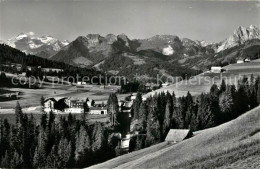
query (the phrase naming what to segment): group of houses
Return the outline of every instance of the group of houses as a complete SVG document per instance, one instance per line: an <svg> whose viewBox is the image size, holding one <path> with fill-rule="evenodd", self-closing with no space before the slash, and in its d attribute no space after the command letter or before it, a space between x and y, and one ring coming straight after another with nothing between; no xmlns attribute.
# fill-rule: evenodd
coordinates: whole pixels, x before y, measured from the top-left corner
<svg viewBox="0 0 260 169"><path fill-rule="evenodd" d="M250 62L251 60L247 58L243 59L236 60L238 61L236 63L238 64L246 62Z"/></svg>
<svg viewBox="0 0 260 169"><path fill-rule="evenodd" d="M50 72L55 72L60 73L58 72L63 72L63 69L53 68L43 68L40 66L26 66L26 69L30 71L32 71L39 70L39 69L43 72L49 73Z"/></svg>
<svg viewBox="0 0 260 169"><path fill-rule="evenodd" d="M212 66L210 72L213 73L223 73L227 71L227 70L220 66ZM252 61L248 58L244 58L246 59L240 59L235 62L238 64L249 62Z"/></svg>
<svg viewBox="0 0 260 169"><path fill-rule="evenodd" d="M26 70L30 71L34 71L39 69L43 72L49 73L50 72L55 72L60 73L58 72L63 72L63 69L53 68L43 68L40 66L26 66ZM0 66L5 69L14 69L18 72L21 72L23 67L23 65L18 63L8 63L4 64L1 64Z"/></svg>
<svg viewBox="0 0 260 169"><path fill-rule="evenodd" d="M53 98L49 98L44 101L44 111L47 113L51 112L51 111L55 113L82 113L87 112L88 114L99 115L106 115L107 113L107 108L105 104L96 104L94 100L90 100L86 99L86 101L77 99L69 98L70 97L66 97L57 99Z"/></svg>
<svg viewBox="0 0 260 169"><path fill-rule="evenodd" d="M14 63L10 63L6 64L1 64L2 69L9 69L10 71L10 69L14 70L14 69L19 72L22 71L22 64Z"/></svg>

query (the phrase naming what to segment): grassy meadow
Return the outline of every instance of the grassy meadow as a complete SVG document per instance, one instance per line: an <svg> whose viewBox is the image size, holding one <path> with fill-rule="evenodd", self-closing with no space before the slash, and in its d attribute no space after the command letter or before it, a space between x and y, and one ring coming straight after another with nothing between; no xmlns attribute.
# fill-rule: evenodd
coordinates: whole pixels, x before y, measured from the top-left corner
<svg viewBox="0 0 260 169"><path fill-rule="evenodd" d="M238 64L233 64L223 67L223 68L227 70L226 72L222 73L214 73L206 72L198 75L188 80L184 80L170 85L165 87L151 92L143 96L146 98L150 96L150 95L154 95L157 91L157 93L164 91L164 92L169 91L171 94L174 90L174 92L177 97L180 97L186 95L188 91L193 95L200 95L203 91L204 93L209 92L210 88L213 84L217 84L218 86L224 78L227 84L237 84L237 80L238 80L244 76L251 76L252 73L255 77L256 76L260 75L260 61L255 60L257 61Z"/></svg>

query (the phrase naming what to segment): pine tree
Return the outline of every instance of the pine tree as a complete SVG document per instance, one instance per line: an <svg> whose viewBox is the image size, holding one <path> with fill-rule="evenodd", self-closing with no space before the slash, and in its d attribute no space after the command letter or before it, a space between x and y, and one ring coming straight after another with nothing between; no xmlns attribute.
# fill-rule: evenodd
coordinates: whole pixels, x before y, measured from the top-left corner
<svg viewBox="0 0 260 169"><path fill-rule="evenodd" d="M190 124L193 112L193 103L194 105L192 95L191 96L190 92L188 92L186 97L185 100L185 106L184 121L184 128L189 128L190 126Z"/></svg>
<svg viewBox="0 0 260 169"><path fill-rule="evenodd" d="M217 119L219 111L218 105L218 101L217 103L214 96L213 98L211 95L206 94L202 94L200 97L201 101L200 100L200 104L198 108L198 123L199 121L198 128L199 130L216 126L218 123L218 119Z"/></svg>
<svg viewBox="0 0 260 169"><path fill-rule="evenodd" d="M164 139L165 138L167 134L170 129L171 125L172 113L173 108L172 110L172 103L171 101L167 101L166 107L164 120L162 130L162 139Z"/></svg>
<svg viewBox="0 0 260 169"><path fill-rule="evenodd" d="M46 167L49 168L57 168L57 166L59 162L58 160L59 160L58 152L58 148L56 144L54 144L52 148L50 153L49 153L47 158L46 161Z"/></svg>
<svg viewBox="0 0 260 169"><path fill-rule="evenodd" d="M220 118L223 119L220 121L224 122L228 121L234 118L234 110L235 112L234 107L235 103L234 102L234 98L232 96L232 92L230 87L228 87L226 91L220 95L219 101L220 109L222 113Z"/></svg>
<svg viewBox="0 0 260 169"><path fill-rule="evenodd" d="M42 112L41 121L41 125L43 128L45 130L47 126L47 114L44 110L44 102L45 100L43 96L42 96L40 101L41 103L41 114Z"/></svg>
<svg viewBox="0 0 260 169"><path fill-rule="evenodd" d="M47 156L46 150L47 140L47 135L44 129L42 128L41 127L40 132L38 138L38 144L36 149L35 150L33 162L33 166L36 167L45 167L46 158Z"/></svg>
<svg viewBox="0 0 260 169"><path fill-rule="evenodd" d="M145 142L146 147L154 144L160 142L161 138L160 126L159 119L157 114L157 110L158 106L157 96L155 96L149 100L149 105L150 103L151 107L150 106L148 112L147 125L147 136Z"/></svg>
<svg viewBox="0 0 260 169"><path fill-rule="evenodd" d="M19 102L17 102L15 110L16 124L16 125L20 126L19 125L21 126L22 125L23 117L23 113L20 105Z"/></svg>
<svg viewBox="0 0 260 169"><path fill-rule="evenodd" d="M213 84L210 89L210 95L213 97L218 97L220 93L220 90L219 90L217 85L215 84Z"/></svg>
<svg viewBox="0 0 260 169"><path fill-rule="evenodd" d="M87 150L91 148L91 144L89 143L91 143L88 132L87 132L86 128L82 125L81 125L76 137L76 144L75 157L77 161L80 157L81 156L83 156Z"/></svg>
<svg viewBox="0 0 260 169"><path fill-rule="evenodd" d="M240 114L244 113L249 110L249 100L246 90L245 86L241 85L240 85L237 92L236 101L237 112L237 116L242 115Z"/></svg>
<svg viewBox="0 0 260 169"><path fill-rule="evenodd" d="M143 131L145 131L147 124L147 117L148 113L147 106L145 102L142 102L140 106L139 117L140 125L140 129Z"/></svg>
<svg viewBox="0 0 260 169"><path fill-rule="evenodd" d="M109 96L107 104L108 108L108 113L110 118L110 122L112 126L117 126L115 127L121 128L119 127L120 125L120 121L119 108L118 101L117 97L115 93L111 93Z"/></svg>
<svg viewBox="0 0 260 169"><path fill-rule="evenodd" d="M61 138L58 148L58 154L59 160L56 162L58 162L57 167L61 168L65 168L67 165L70 159L71 155L71 142L70 142L65 138Z"/></svg>
<svg viewBox="0 0 260 169"><path fill-rule="evenodd" d="M106 140L104 136L104 130L101 124L99 123L95 123L92 135L92 151L94 151L94 152L102 149L105 145L106 144Z"/></svg>
<svg viewBox="0 0 260 169"><path fill-rule="evenodd" d="M220 87L220 93L222 93L226 91L226 84L224 79L223 79L221 84Z"/></svg>
<svg viewBox="0 0 260 169"><path fill-rule="evenodd" d="M137 92L136 98L133 103L133 115L134 113L133 121L135 119L139 119L139 116L140 106L142 102L142 94L139 92Z"/></svg>

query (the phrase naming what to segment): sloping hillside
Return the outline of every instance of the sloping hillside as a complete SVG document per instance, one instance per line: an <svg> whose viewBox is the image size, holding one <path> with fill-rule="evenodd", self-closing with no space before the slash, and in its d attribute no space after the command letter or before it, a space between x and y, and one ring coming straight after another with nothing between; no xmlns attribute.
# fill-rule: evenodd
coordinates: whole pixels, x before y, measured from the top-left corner
<svg viewBox="0 0 260 169"><path fill-rule="evenodd" d="M196 76L191 79L178 82L157 90L150 92L143 96L145 98L155 94L157 91L157 93L169 91L171 93L174 91L177 97L186 95L188 91L193 95L200 95L203 91L204 93L209 92L210 88L213 84L215 84L219 85L223 79L225 80L227 84L236 84L238 80L244 76L251 76L252 73L255 77L256 76L260 75L260 62L258 59L250 62L247 62L239 64L231 64L227 66L222 67L228 71L221 74L219 73L203 73Z"/></svg>
<svg viewBox="0 0 260 169"><path fill-rule="evenodd" d="M116 72L116 74L128 77L129 79L133 79L133 75L137 75L148 77L144 80L150 80L155 81L158 73L160 76L162 71L171 76L178 76L193 75L198 73L198 71L205 70L212 65L227 65L231 63L235 63L237 59L246 58L255 59L259 53L260 47L260 29L254 25L247 28L239 27L225 40L221 42L208 44L204 42L171 35L158 35L145 39L129 39L125 34L117 35L109 34L104 37L98 34L90 34L86 36L81 36L63 48L56 54L50 57L50 59L67 63L83 67L92 67L96 68L95 65L99 65L98 70L102 70L108 72ZM119 61L124 60L122 64Z"/></svg>
<svg viewBox="0 0 260 169"><path fill-rule="evenodd" d="M237 167L242 168L256 168L260 166L260 122L260 106L242 115L236 119L222 125L202 131L197 134L193 137L182 142L175 144L176 145L162 146L168 143L163 143L138 151L122 156L116 158L101 164L90 167L93 168L218 168L226 168L230 167L235 168Z"/></svg>

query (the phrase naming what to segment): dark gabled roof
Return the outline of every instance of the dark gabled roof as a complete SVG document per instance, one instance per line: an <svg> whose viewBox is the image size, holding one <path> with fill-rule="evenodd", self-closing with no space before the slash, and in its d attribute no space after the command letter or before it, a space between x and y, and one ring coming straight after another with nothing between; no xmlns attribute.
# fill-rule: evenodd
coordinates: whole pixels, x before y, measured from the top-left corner
<svg viewBox="0 0 260 169"><path fill-rule="evenodd" d="M50 100L54 102L58 102L53 98L49 98L45 100L44 103Z"/></svg>
<svg viewBox="0 0 260 169"><path fill-rule="evenodd" d="M179 142L187 138L187 136L188 138L191 132L189 129L170 129L170 131L168 133L166 139L165 137L165 141Z"/></svg>

